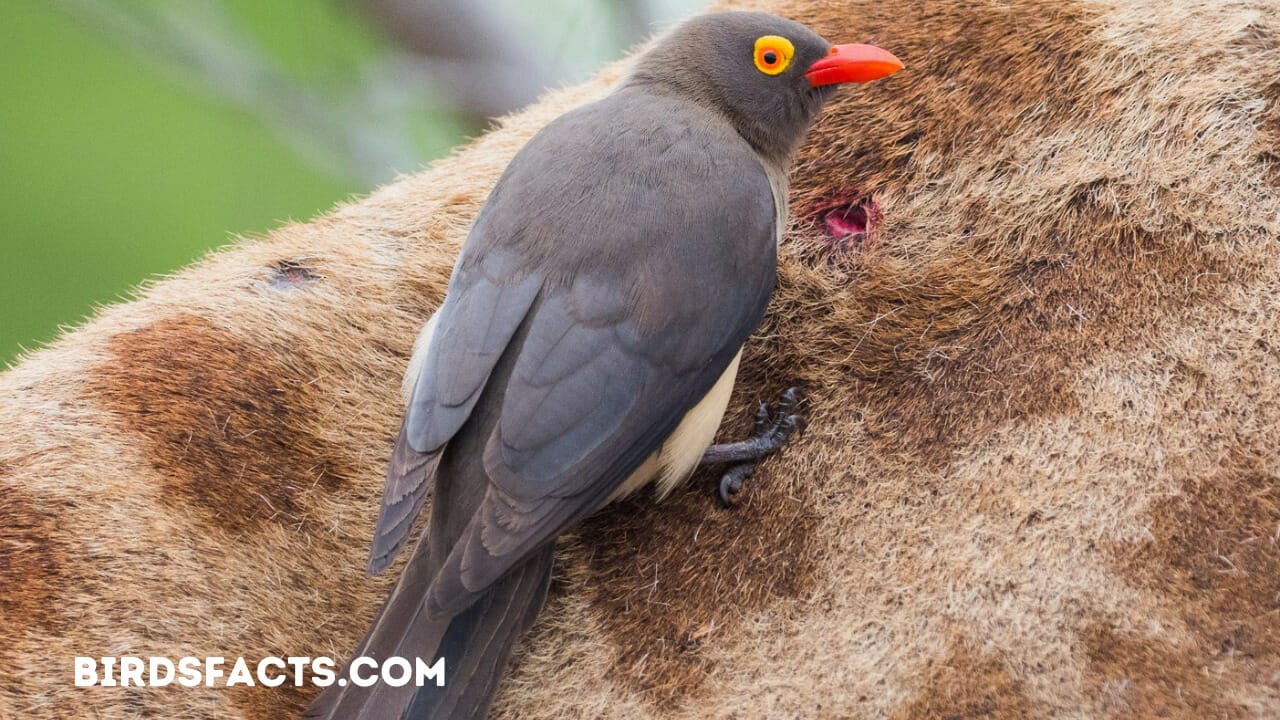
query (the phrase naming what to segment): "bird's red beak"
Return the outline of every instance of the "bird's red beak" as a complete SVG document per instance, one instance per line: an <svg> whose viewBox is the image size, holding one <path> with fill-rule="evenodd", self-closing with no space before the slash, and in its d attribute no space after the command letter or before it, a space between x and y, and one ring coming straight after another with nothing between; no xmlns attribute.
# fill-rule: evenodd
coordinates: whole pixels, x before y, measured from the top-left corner
<svg viewBox="0 0 1280 720"><path fill-rule="evenodd" d="M892 54L876 46L864 44L846 44L833 46L829 54L812 64L806 72L806 76L813 87L852 82L867 82L886 77L903 69L903 63Z"/></svg>

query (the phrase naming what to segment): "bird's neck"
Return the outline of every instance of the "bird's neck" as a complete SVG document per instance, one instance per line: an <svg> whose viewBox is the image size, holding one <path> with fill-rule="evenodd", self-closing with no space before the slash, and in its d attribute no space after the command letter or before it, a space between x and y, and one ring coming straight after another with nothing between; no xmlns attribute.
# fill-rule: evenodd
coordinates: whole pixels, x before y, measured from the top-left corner
<svg viewBox="0 0 1280 720"><path fill-rule="evenodd" d="M725 109L725 104L708 89L697 84L681 83L679 77L656 77L637 72L619 87L619 91L635 91L677 100L715 116L745 140L767 165L778 168L785 174L797 143L807 129L807 123L794 132L779 132L777 128L754 122Z"/></svg>
<svg viewBox="0 0 1280 720"><path fill-rule="evenodd" d="M737 131L753 148L767 166L774 166L784 173L790 165L791 159L798 140L804 134L804 128L789 137L783 138L778 137L779 133L775 129L758 127L748 122L735 122L733 117L729 119Z"/></svg>

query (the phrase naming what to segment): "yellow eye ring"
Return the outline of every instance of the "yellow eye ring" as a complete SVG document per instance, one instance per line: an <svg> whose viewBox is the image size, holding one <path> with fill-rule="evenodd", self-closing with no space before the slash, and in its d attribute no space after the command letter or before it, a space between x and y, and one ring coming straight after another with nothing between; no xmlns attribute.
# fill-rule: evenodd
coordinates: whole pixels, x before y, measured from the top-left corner
<svg viewBox="0 0 1280 720"><path fill-rule="evenodd" d="M756 39L754 47L754 59L755 65L760 72L770 75L777 75L786 70L790 63L794 54L794 45L784 37L773 35L767 35Z"/></svg>

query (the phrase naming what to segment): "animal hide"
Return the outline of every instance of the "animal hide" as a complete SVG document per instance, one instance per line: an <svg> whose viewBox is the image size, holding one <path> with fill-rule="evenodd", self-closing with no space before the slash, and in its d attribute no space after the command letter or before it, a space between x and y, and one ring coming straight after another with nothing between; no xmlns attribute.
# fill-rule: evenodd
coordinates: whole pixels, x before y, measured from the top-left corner
<svg viewBox="0 0 1280 720"><path fill-rule="evenodd" d="M792 223L781 251L780 283L764 325L747 347L724 438L747 432L754 404L797 382L807 387L808 430L748 481L740 507L718 510L707 474L658 505L644 494L594 518L562 544L548 608L518 650L493 711L498 718L1280 717L1280 105L1280 3L1275 0L868 0L759 2L840 42L874 42L903 58L908 70L879 83L840 92L798 156L792 178ZM398 386L418 328L438 304L468 225L511 155L550 118L604 94L628 68L625 60L584 85L554 93L436 165L314 220L237 243L105 310L0 377L0 717L278 719L298 712L316 688L74 688L73 656L346 655L357 643L398 569L371 580L362 571L399 412Z"/></svg>

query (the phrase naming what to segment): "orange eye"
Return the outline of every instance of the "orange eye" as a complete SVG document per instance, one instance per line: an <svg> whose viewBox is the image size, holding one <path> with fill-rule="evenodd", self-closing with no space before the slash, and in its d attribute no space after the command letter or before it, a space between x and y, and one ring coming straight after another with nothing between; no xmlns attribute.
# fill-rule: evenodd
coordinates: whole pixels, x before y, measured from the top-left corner
<svg viewBox="0 0 1280 720"><path fill-rule="evenodd" d="M757 68L760 72L770 75L777 75L786 70L794 54L794 46L788 39L779 36L767 35L759 38L755 41L754 52L754 61Z"/></svg>

